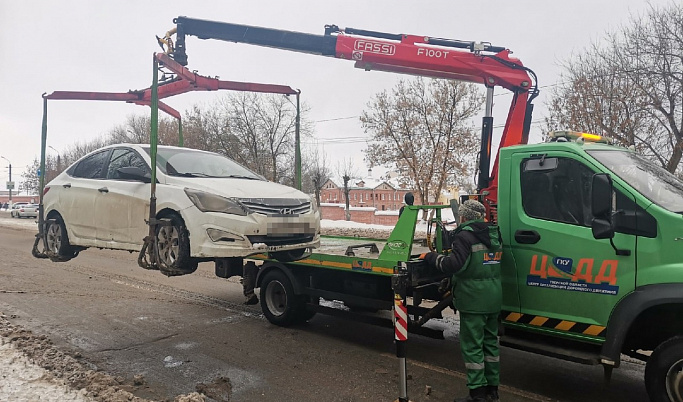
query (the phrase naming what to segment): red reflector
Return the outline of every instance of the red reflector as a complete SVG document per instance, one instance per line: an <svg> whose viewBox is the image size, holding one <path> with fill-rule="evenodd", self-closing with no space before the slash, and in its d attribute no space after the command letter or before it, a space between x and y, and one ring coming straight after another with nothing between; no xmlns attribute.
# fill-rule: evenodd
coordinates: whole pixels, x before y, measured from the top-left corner
<svg viewBox="0 0 683 402"><path fill-rule="evenodd" d="M43 196L47 194L50 189L49 185L48 187L47 185L44 189L43 194Z"/></svg>

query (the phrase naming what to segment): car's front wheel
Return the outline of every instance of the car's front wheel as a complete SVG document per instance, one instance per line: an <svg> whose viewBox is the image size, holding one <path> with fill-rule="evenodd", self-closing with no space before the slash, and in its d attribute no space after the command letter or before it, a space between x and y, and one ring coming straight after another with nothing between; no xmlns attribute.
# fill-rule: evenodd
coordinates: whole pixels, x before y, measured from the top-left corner
<svg viewBox="0 0 683 402"><path fill-rule="evenodd" d="M182 219L177 215L173 214L161 219L162 223L158 224L156 231L155 242L155 248L157 252L157 261L160 271L168 276L175 276L193 273L198 268L198 261L190 257L190 248L189 233Z"/></svg>
<svg viewBox="0 0 683 402"><path fill-rule="evenodd" d="M50 259L59 262L65 262L77 256L78 252L70 245L65 225L61 216L57 216L47 221L45 235L45 243L47 250L51 254Z"/></svg>

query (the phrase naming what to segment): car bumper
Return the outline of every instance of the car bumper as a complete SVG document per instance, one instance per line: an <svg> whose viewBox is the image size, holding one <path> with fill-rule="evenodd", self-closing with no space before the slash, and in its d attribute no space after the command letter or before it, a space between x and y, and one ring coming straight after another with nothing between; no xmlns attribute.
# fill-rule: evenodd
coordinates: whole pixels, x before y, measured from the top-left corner
<svg viewBox="0 0 683 402"><path fill-rule="evenodd" d="M318 213L312 213L289 217L269 217L258 214L252 214L245 216L239 216L220 213L203 213L194 206L183 211L183 218L190 233L190 253L192 257L205 258L246 257L257 253L283 251L307 248L317 248L320 244L320 226Z"/></svg>

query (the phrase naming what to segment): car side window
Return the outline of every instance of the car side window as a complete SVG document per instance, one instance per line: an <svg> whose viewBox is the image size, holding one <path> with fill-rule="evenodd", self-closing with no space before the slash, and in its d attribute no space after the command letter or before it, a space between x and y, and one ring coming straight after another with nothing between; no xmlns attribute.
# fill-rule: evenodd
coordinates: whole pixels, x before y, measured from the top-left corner
<svg viewBox="0 0 683 402"><path fill-rule="evenodd" d="M107 171L107 179L120 179L120 175L117 169L124 167L137 167L141 169L145 172L149 172L150 170L147 164L137 152L133 150L125 148L117 148L112 152Z"/></svg>
<svg viewBox="0 0 683 402"><path fill-rule="evenodd" d="M591 226L590 200L591 182L594 172L586 166L575 160L568 158L549 158L543 163L539 163L540 158L532 158L523 160L521 174L522 205L526 214L532 217L583 226Z"/></svg>
<svg viewBox="0 0 683 402"><path fill-rule="evenodd" d="M88 157L80 161L73 172L73 177L88 178L102 178L103 169L109 150L104 150Z"/></svg>

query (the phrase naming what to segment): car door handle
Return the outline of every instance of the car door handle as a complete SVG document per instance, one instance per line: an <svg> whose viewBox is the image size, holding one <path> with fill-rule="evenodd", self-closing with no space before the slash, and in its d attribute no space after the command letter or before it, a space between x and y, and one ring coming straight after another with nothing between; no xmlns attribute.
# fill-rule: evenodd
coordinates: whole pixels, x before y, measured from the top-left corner
<svg viewBox="0 0 683 402"><path fill-rule="evenodd" d="M515 233L515 239L518 243L525 244L533 244L537 243L540 239L540 235L537 231L533 230L517 230Z"/></svg>
<svg viewBox="0 0 683 402"><path fill-rule="evenodd" d="M63 184L63 188L71 188L71 184L69 183L65 183L67 184Z"/></svg>
<svg viewBox="0 0 683 402"><path fill-rule="evenodd" d="M99 188L98 191L102 193L108 193L108 191L109 191L107 187L101 187L103 188Z"/></svg>

